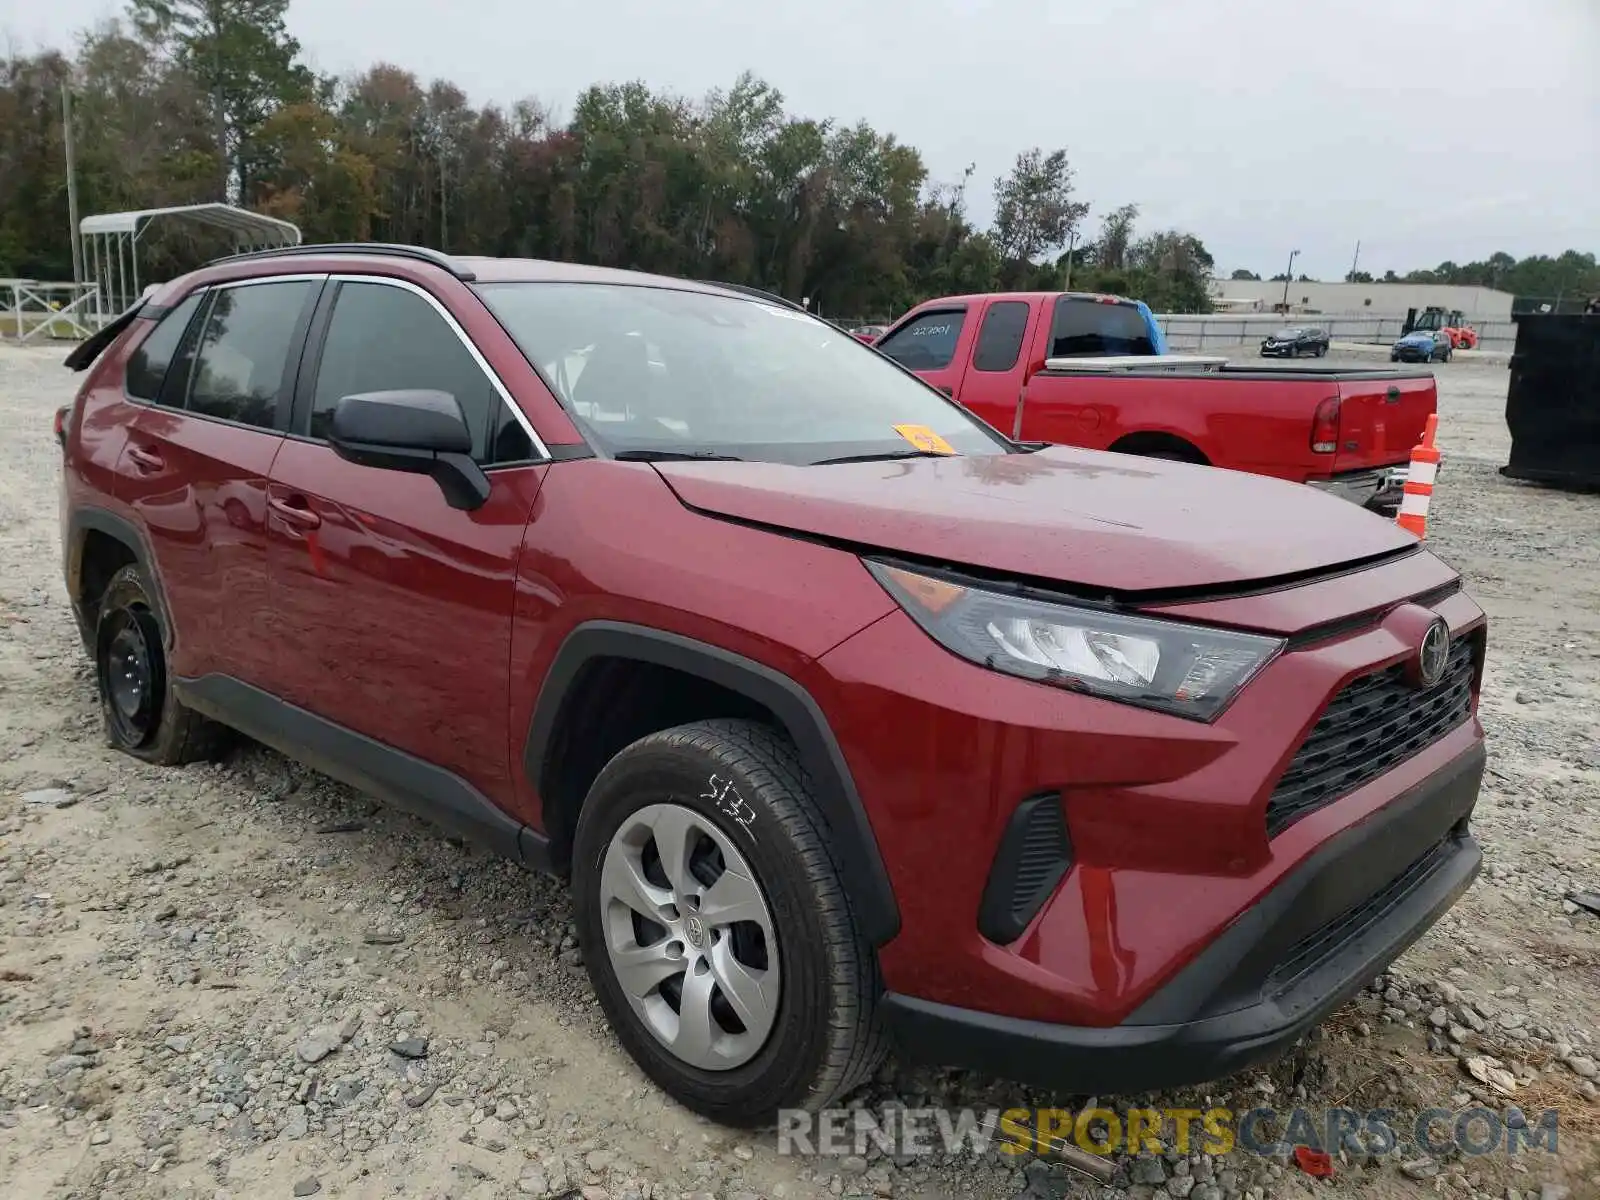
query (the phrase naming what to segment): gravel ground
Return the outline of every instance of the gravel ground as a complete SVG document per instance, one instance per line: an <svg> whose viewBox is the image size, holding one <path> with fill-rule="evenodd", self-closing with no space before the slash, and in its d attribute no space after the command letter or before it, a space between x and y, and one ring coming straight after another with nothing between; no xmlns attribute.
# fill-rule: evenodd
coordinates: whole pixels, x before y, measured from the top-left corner
<svg viewBox="0 0 1600 1200"><path fill-rule="evenodd" d="M1443 470L1430 533L1436 550L1460 568L1494 621L1483 709L1492 762L1477 821L1489 868L1467 898L1384 977L1284 1061L1192 1093L1154 1098L1157 1105L1422 1107L1560 1109L1560 1151L1516 1156L1338 1155L1333 1181L1316 1184L1285 1155L1121 1157L1107 1186L1048 1164L963 1155L813 1159L778 1155L773 1140L720 1130L676 1108L634 1070L604 1026L578 959L564 893L260 748L241 748L225 764L153 770L104 748L88 665L75 636L60 577L51 412L71 395L59 348L0 350L0 543L0 1192L5 1197L379 1197L749 1200L832 1196L1238 1200L1439 1195L1494 1200L1589 1200L1600 1195L1600 921L1563 898L1600 880L1600 499L1515 485L1495 473L1506 458L1503 363L1441 366ZM1047 1098L974 1074L889 1067L860 1099L867 1103L1007 1105Z"/></svg>

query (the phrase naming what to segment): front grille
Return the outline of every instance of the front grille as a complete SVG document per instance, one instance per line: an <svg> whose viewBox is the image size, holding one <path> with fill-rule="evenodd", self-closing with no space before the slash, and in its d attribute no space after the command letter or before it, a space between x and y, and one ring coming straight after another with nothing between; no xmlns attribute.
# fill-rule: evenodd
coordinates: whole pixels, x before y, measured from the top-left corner
<svg viewBox="0 0 1600 1200"><path fill-rule="evenodd" d="M1453 645L1444 677L1434 688L1422 692L1406 682L1402 664L1353 680L1335 697L1311 731L1276 786L1267 807L1268 835L1275 836L1297 821L1361 787L1428 746L1471 717L1471 691L1479 638L1462 638Z"/></svg>
<svg viewBox="0 0 1600 1200"><path fill-rule="evenodd" d="M1339 948L1355 938L1361 931L1380 922L1420 883L1446 860L1456 848L1453 835L1436 845L1381 890L1300 939L1291 946L1269 976L1264 990L1266 995L1279 996L1291 990L1297 982L1333 955Z"/></svg>

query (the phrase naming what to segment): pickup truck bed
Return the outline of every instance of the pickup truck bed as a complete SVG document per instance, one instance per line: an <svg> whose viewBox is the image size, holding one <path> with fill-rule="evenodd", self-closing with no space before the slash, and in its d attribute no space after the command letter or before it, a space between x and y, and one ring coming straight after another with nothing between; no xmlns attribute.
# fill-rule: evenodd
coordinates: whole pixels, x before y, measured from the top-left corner
<svg viewBox="0 0 1600 1200"><path fill-rule="evenodd" d="M1135 320L1126 300L1093 301L1057 292L948 297L914 308L875 344L884 352L1003 433L1021 439L1191 461L1314 485L1360 503L1385 508L1397 504L1409 456L1436 407L1436 380L1427 368L1351 368L1320 365L1234 365L1208 358L1146 354L1106 351L1114 340L1080 336L1086 321L1101 314L1112 328Z"/></svg>
<svg viewBox="0 0 1600 1200"><path fill-rule="evenodd" d="M1275 367L1225 365L1218 369L1186 374L1159 370L1094 372L1042 370L1028 381L1015 404L985 410L963 397L976 414L1021 439L1183 458L1325 487L1358 502L1382 504L1397 499L1401 475L1436 403L1435 379L1428 370L1360 369L1315 366Z"/></svg>

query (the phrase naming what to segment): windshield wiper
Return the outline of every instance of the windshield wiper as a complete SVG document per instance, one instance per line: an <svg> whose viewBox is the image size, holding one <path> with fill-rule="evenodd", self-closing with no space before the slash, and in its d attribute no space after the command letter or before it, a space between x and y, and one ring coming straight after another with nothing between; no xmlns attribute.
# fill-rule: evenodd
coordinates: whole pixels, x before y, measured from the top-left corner
<svg viewBox="0 0 1600 1200"><path fill-rule="evenodd" d="M659 461L745 461L738 456L710 452L663 449L631 449L615 453L612 457L620 461L648 462Z"/></svg>
<svg viewBox="0 0 1600 1200"><path fill-rule="evenodd" d="M829 465L858 462L883 461L926 457L933 458L944 458L955 457L946 453L916 449L909 449L852 455L829 458L815 461L810 465Z"/></svg>

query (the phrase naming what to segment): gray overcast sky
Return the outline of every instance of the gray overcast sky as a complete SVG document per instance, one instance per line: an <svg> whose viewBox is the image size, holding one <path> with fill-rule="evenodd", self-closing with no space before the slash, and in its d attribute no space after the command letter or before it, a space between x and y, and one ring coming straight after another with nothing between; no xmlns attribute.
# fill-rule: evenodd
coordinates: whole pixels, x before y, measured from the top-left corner
<svg viewBox="0 0 1600 1200"><path fill-rule="evenodd" d="M870 0L814 0L766 5L730 0L584 0L568 6L512 0L292 0L288 24L319 70L343 73L382 60L460 84L477 104L535 96L564 112L587 83L634 78L696 96L749 68L782 89L793 111L851 122L862 118L920 148L935 179L952 180L974 162L973 215L988 221L991 180L1027 145L1066 146L1092 217L1128 200L1142 205L1144 227L1177 225L1201 235L1224 271L1241 265L1270 276L1298 246L1297 272L1338 279L1361 240L1361 267L1377 272L1483 258L1500 248L1516 255L1600 249L1600 0ZM68 43L76 31L122 9L119 0L0 0L0 30L18 51Z"/></svg>

